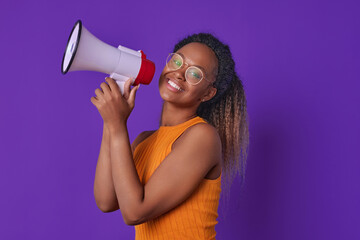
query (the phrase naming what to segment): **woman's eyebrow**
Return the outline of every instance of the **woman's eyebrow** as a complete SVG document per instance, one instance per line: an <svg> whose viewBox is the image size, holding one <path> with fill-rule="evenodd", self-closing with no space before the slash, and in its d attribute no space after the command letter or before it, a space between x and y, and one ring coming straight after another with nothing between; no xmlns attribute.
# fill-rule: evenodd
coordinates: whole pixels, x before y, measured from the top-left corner
<svg viewBox="0 0 360 240"><path fill-rule="evenodd" d="M207 76L207 72L202 66L196 65L192 65L190 66L195 66L199 68L204 71L204 72ZM183 54L178 52L177 54L181 55L184 59L185 61L186 59L186 58Z"/></svg>

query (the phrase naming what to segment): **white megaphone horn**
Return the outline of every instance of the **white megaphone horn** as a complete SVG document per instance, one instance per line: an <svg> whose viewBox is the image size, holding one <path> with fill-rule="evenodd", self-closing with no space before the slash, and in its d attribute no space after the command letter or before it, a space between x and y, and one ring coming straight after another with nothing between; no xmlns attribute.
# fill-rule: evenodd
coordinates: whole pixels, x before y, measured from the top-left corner
<svg viewBox="0 0 360 240"><path fill-rule="evenodd" d="M93 35L83 26L81 21L79 19L75 24L71 32L62 61L61 72L65 74L70 71L80 71L84 70L102 72L110 75L118 84L123 95L125 81L132 77L132 85L135 86L139 84L149 84L154 76L155 70L155 64L151 61L147 59L145 54L141 50L137 51L121 46L116 48L101 41Z"/></svg>

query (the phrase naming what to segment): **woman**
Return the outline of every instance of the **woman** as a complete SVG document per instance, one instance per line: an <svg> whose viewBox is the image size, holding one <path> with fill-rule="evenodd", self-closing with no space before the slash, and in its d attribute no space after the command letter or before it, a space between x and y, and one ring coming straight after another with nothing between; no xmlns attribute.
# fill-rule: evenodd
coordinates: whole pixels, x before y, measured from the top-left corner
<svg viewBox="0 0 360 240"><path fill-rule="evenodd" d="M215 228L221 187L222 169L230 184L237 172L244 178L248 132L246 100L242 84L235 72L235 67L229 48L210 34L199 33L189 36L178 43L174 49L174 53L170 54L159 80L159 91L163 101L160 125L159 130L142 132L130 145L126 124L128 118L134 106L137 87L130 89L130 82L126 82L124 96L120 94L117 84L110 78L106 78L106 83L101 83L101 89L95 89L96 97L91 97L91 102L96 106L104 121L103 137L95 176L94 193L97 205L104 213L120 209L125 223L129 225L135 225L136 239L215 239Z"/></svg>

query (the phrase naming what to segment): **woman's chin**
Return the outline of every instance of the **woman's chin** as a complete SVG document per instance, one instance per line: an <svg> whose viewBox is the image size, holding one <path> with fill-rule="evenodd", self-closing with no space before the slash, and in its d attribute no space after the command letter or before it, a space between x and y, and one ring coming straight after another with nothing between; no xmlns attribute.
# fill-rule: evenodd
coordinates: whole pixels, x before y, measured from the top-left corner
<svg viewBox="0 0 360 240"><path fill-rule="evenodd" d="M168 101L172 102L170 101L176 100L176 96L174 96L174 94L165 87L167 86L161 85L159 89L159 93L161 97L164 101Z"/></svg>
<svg viewBox="0 0 360 240"><path fill-rule="evenodd" d="M165 92L165 93L160 91L160 96L164 102L175 102L176 100L173 96L169 96L171 95L169 94Z"/></svg>

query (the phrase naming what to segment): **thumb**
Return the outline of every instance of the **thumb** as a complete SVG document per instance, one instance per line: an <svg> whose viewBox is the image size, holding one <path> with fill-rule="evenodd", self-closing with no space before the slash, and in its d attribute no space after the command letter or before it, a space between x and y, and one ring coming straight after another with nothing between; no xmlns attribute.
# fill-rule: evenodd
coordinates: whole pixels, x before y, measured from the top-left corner
<svg viewBox="0 0 360 240"><path fill-rule="evenodd" d="M129 78L129 79L125 81L124 88L124 93L123 95L125 99L128 99L131 87L131 84L132 78Z"/></svg>
<svg viewBox="0 0 360 240"><path fill-rule="evenodd" d="M136 93L140 86L140 84L135 87L131 89L130 94L128 100L129 100L129 104L131 107L132 108L134 107L135 103L135 99Z"/></svg>

